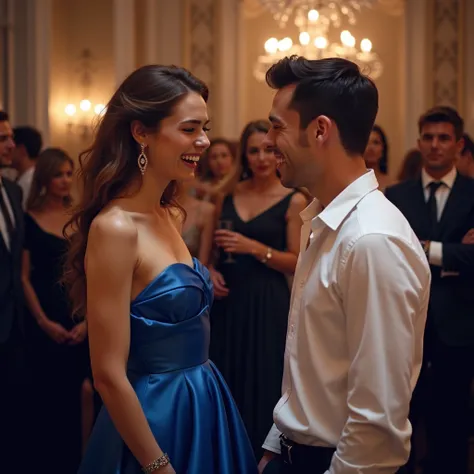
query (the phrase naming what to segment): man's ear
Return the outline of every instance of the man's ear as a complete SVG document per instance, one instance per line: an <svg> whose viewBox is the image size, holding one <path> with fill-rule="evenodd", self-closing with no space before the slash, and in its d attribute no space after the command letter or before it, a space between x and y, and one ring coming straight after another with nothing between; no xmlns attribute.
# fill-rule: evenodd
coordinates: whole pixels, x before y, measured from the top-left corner
<svg viewBox="0 0 474 474"><path fill-rule="evenodd" d="M320 145L327 141L332 127L332 121L328 117L324 115L320 115L311 121L308 127L308 137L311 142L316 145Z"/></svg>

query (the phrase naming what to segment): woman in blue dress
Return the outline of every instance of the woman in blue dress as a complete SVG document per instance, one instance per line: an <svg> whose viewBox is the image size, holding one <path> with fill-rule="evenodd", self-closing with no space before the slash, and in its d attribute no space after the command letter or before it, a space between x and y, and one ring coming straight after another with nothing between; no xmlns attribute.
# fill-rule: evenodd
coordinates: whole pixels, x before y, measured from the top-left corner
<svg viewBox="0 0 474 474"><path fill-rule="evenodd" d="M93 145L81 157L82 198L68 227L70 243L65 275L76 313L87 317L93 379L104 405L98 417L79 474L137 474L141 472L164 474L252 474L257 473L256 463L243 424L225 382L208 357L209 335L209 312L212 302L212 288L207 270L197 260L192 259L180 235L183 216L174 200L176 181L192 179L200 156L210 144L207 135L208 118L206 102L208 94L205 84L180 67L145 66L131 74L112 97L99 123Z"/></svg>

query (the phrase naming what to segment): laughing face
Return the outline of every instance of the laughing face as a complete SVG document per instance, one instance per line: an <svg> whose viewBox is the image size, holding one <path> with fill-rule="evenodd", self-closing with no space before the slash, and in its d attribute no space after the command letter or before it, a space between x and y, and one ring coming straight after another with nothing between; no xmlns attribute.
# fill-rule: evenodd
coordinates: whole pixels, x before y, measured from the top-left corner
<svg viewBox="0 0 474 474"><path fill-rule="evenodd" d="M207 107L203 98L198 93L190 92L183 97L176 105L172 115L161 121L158 132L151 135L147 135L146 140L148 164L147 172L155 172L167 180L185 180L194 178L195 171L199 160L203 152L209 147L208 130L207 125L209 121L207 113Z"/></svg>
<svg viewBox="0 0 474 474"><path fill-rule="evenodd" d="M264 140L264 145L273 151L275 156L282 183L285 187L291 188L298 187L307 187L311 178L315 172L315 165L314 154L310 148L307 136L307 131L301 129L299 113L290 107L291 101L295 86L291 85L279 90L278 90L274 98L271 112L269 117L272 127L269 131Z"/></svg>

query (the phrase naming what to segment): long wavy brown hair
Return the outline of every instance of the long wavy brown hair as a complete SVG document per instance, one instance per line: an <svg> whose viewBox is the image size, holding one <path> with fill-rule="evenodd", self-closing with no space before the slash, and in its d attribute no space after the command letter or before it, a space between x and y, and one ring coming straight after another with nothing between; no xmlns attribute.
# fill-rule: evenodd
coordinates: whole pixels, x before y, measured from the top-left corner
<svg viewBox="0 0 474 474"><path fill-rule="evenodd" d="M70 156L64 150L57 148L47 148L41 152L36 161L35 168L30 193L27 202L27 210L38 210L42 208L47 198L47 190L52 180L60 170L61 166L65 163L69 163L74 170L74 163ZM66 208L71 204L72 200L70 195L64 198L64 204Z"/></svg>
<svg viewBox="0 0 474 474"><path fill-rule="evenodd" d="M176 105L188 92L197 92L207 103L208 95L207 86L185 69L174 66L148 65L138 69L125 79L108 103L104 113L97 126L94 142L90 148L80 154L79 159L78 181L81 189L81 196L71 218L64 230L65 237L69 240L69 250L67 255L63 280L68 288L72 302L74 315L84 317L87 303L85 267L85 257L89 230L93 220L112 200L124 196L133 181L141 179L137 161L139 147L131 133L131 122L138 121L151 133L158 132L161 121L167 117L171 116ZM170 182L161 199L162 206L179 206L175 200L177 189L177 182Z"/></svg>

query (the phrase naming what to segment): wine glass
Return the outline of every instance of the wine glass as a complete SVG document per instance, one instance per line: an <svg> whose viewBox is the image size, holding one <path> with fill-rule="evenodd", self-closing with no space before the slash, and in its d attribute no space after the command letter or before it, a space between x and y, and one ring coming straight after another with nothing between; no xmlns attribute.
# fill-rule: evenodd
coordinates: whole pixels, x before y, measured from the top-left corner
<svg viewBox="0 0 474 474"><path fill-rule="evenodd" d="M220 229L232 231L233 229L233 222L232 220L224 219L220 219L218 223L218 228ZM227 252L227 257L224 261L223 263L235 263L235 261L232 256L232 252Z"/></svg>

